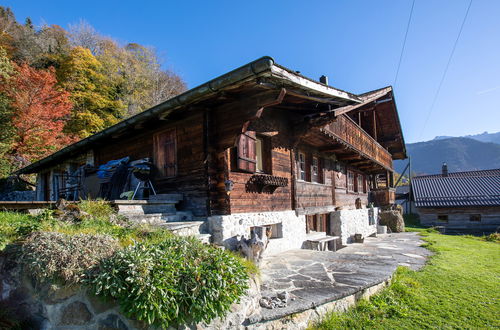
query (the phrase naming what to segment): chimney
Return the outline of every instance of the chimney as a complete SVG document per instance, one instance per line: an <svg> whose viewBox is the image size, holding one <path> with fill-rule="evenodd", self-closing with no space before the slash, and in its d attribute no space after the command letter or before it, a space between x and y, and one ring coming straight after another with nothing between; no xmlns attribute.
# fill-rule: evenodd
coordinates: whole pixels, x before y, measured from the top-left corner
<svg viewBox="0 0 500 330"><path fill-rule="evenodd" d="M442 167L442 175L443 177L447 177L448 175L448 170L447 163L445 162L443 162Z"/></svg>
<svg viewBox="0 0 500 330"><path fill-rule="evenodd" d="M326 85L328 85L328 77L324 75L322 75L319 80L320 82Z"/></svg>

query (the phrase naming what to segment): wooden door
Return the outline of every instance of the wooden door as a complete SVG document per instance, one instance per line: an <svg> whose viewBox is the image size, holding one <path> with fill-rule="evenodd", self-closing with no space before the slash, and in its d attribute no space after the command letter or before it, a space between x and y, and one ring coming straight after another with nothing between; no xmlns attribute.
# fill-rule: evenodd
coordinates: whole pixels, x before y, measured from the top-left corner
<svg viewBox="0 0 500 330"><path fill-rule="evenodd" d="M154 136L154 162L156 166L161 177L173 177L177 175L177 152L176 129L170 129L159 133Z"/></svg>
<svg viewBox="0 0 500 330"><path fill-rule="evenodd" d="M47 172L42 174L42 178L43 194L43 200L45 201L49 201L50 199L50 172Z"/></svg>

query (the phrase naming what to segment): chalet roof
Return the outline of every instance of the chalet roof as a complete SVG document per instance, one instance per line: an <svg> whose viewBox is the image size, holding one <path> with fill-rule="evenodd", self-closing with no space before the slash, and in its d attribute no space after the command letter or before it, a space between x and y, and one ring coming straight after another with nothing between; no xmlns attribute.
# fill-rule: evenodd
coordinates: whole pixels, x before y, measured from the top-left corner
<svg viewBox="0 0 500 330"><path fill-rule="evenodd" d="M490 170L461 172L449 173L447 177L441 174L420 176L412 179L412 188L416 207L427 208L452 207L471 207L500 206L500 169L494 169Z"/></svg>
<svg viewBox="0 0 500 330"><path fill-rule="evenodd" d="M124 132L132 127L161 118L163 119L173 112L184 109L188 106L213 98L227 91L233 91L242 86L265 84L279 88L285 88L291 91L296 91L310 98L333 105L336 108L362 103L363 99L359 96L327 85L306 77L292 70L276 64L273 58L265 56L196 87L138 114L124 120L104 130L70 145L49 156L19 170L17 174L37 172L44 168L55 164L63 159L86 152L106 139Z"/></svg>

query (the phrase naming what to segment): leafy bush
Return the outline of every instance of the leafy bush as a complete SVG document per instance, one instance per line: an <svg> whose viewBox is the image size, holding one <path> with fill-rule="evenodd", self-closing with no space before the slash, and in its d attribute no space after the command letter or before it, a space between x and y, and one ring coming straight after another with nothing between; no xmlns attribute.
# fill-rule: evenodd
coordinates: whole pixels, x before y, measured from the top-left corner
<svg viewBox="0 0 500 330"><path fill-rule="evenodd" d="M99 219L108 219L115 214L115 210L112 207L107 201L103 200L92 200L81 200L78 205L81 210L87 213L92 217Z"/></svg>
<svg viewBox="0 0 500 330"><path fill-rule="evenodd" d="M14 241L27 236L32 232L40 229L42 225L38 219L34 217L23 214L12 212L0 212L0 250L4 249L6 245Z"/></svg>
<svg viewBox="0 0 500 330"><path fill-rule="evenodd" d="M500 243L500 233L491 233L493 234L483 236L482 239L486 241L493 242L495 242Z"/></svg>
<svg viewBox="0 0 500 330"><path fill-rule="evenodd" d="M112 257L105 259L90 273L86 283L91 287L95 294L114 298L118 300L124 313L133 318L165 328L170 325L187 324L204 321L209 322L216 317L224 315L229 309L246 291L248 278L245 268L238 260L229 253L215 247L204 245L193 239L171 236L156 244L140 243L116 252Z"/></svg>
<svg viewBox="0 0 500 330"><path fill-rule="evenodd" d="M54 232L36 232L27 239L22 249L22 260L28 270L36 280L40 284L51 282L61 282L64 284L72 284L81 282L86 270L95 265L102 259L111 256L119 247L118 242L110 236L104 235L93 235L79 234L72 236Z"/></svg>

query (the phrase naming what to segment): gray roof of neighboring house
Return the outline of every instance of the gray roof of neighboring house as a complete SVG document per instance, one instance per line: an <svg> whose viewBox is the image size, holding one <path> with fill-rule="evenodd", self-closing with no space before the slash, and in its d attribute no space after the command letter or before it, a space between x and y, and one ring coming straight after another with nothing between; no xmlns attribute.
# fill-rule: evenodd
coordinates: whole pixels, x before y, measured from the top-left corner
<svg viewBox="0 0 500 330"><path fill-rule="evenodd" d="M461 172L449 173L447 177L440 174L416 177L412 179L412 188L416 207L427 208L450 207L475 207L500 206L500 169L494 169L490 170Z"/></svg>

